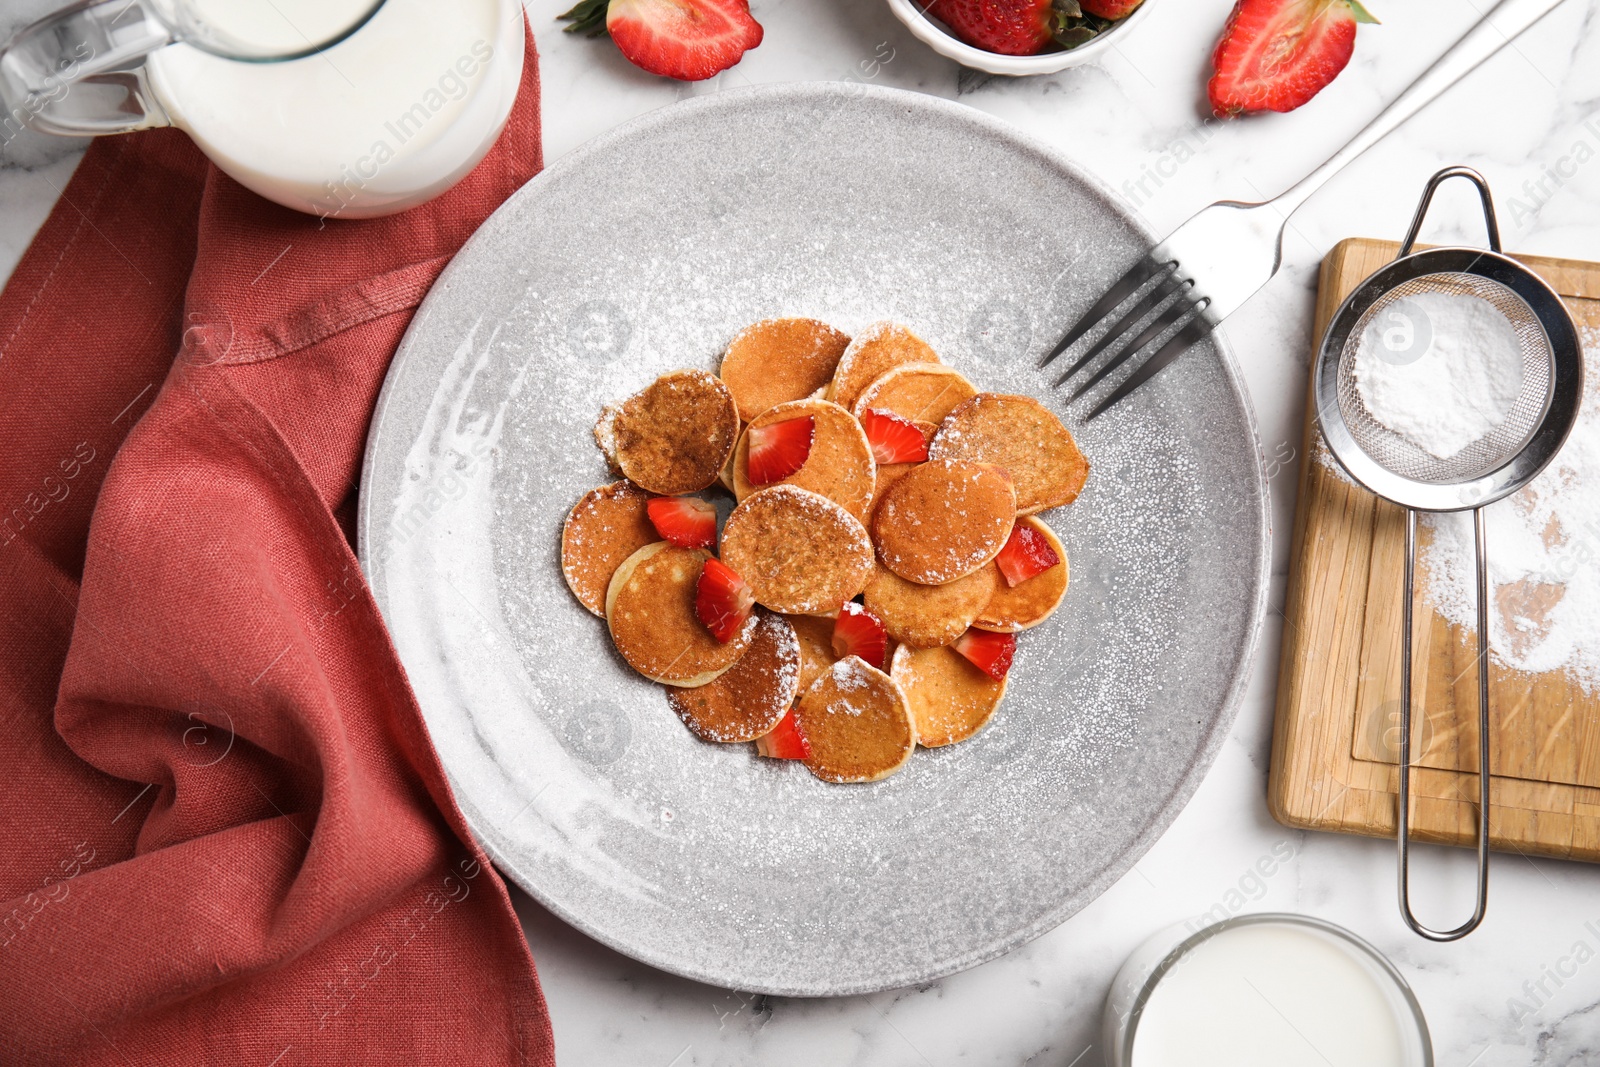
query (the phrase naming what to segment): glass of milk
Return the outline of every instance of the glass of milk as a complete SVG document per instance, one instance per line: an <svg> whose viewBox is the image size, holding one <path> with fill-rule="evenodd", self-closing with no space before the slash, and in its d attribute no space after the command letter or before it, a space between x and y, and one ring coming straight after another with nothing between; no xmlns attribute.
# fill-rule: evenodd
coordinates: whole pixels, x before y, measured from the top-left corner
<svg viewBox="0 0 1600 1067"><path fill-rule="evenodd" d="M1402 976L1373 946L1343 928L1314 918L1281 912L1235 916L1198 931L1181 924L1154 936L1136 950L1116 976L1106 1003L1102 1029L1109 1067L1433 1067L1431 1042L1422 1010Z"/></svg>
<svg viewBox="0 0 1600 1067"><path fill-rule="evenodd" d="M224 172L261 195L295 209L329 218L363 218L400 211L430 199L452 186L483 158L505 125L520 82L524 55L522 10L518 0L87 0L22 30L0 52L0 144L26 126L49 133L92 136L170 125L183 129Z"/></svg>

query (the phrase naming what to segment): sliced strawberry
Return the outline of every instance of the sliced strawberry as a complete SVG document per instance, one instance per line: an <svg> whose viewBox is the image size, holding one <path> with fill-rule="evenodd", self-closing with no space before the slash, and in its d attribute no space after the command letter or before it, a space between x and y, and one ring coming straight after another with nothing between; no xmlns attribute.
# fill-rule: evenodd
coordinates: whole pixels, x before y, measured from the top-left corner
<svg viewBox="0 0 1600 1067"><path fill-rule="evenodd" d="M879 670L883 670L887 651L887 635L883 623L871 612L858 603L847 602L842 607L836 619L832 637L832 647L835 655L841 659L853 655Z"/></svg>
<svg viewBox="0 0 1600 1067"><path fill-rule="evenodd" d="M751 427L748 431L749 444L748 448L747 475L751 485L762 486L777 482L792 475L802 467L809 456L815 434L815 416L806 416L775 423Z"/></svg>
<svg viewBox="0 0 1600 1067"><path fill-rule="evenodd" d="M707 501L693 497L654 497L646 504L648 517L661 537L676 546L688 548L711 548L715 546L717 537L715 508Z"/></svg>
<svg viewBox="0 0 1600 1067"><path fill-rule="evenodd" d="M1288 112L1306 103L1342 71L1351 58L1358 22L1376 22L1357 0L1237 0L1212 57L1215 72L1208 85L1208 97L1218 118L1266 110Z"/></svg>
<svg viewBox="0 0 1600 1067"><path fill-rule="evenodd" d="M994 633L973 628L966 631L954 644L954 650L996 680L1004 679L1010 668L1016 647L1016 635L1009 633Z"/></svg>
<svg viewBox="0 0 1600 1067"><path fill-rule="evenodd" d="M627 60L650 73L686 81L704 80L738 63L746 51L759 45L764 37L761 25L751 16L747 0L610 0L605 17L605 27ZM573 29L581 31L581 5L568 15L575 19Z"/></svg>
<svg viewBox="0 0 1600 1067"><path fill-rule="evenodd" d="M747 585L737 573L714 557L706 560L696 591L696 615L718 641L726 643L734 638L751 615L754 599Z"/></svg>
<svg viewBox="0 0 1600 1067"><path fill-rule="evenodd" d="M1061 563L1060 557L1047 538L1025 522L1019 520L1015 524L1006 544L996 558L996 562L1009 588L1013 587Z"/></svg>
<svg viewBox="0 0 1600 1067"><path fill-rule="evenodd" d="M876 462L881 465L925 462L928 457L928 443L921 430L910 421L892 412L876 409L867 409L860 420Z"/></svg>
<svg viewBox="0 0 1600 1067"><path fill-rule="evenodd" d="M810 744L798 728L794 713L791 709L769 733L757 739L757 749L761 756L778 759L804 759L810 756L811 752Z"/></svg>

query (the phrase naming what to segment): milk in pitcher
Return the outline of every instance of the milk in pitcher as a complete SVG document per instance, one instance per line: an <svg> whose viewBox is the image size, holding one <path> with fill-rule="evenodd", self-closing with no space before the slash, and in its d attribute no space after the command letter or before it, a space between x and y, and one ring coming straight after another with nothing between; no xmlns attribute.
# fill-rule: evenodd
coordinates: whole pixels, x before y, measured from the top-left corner
<svg viewBox="0 0 1600 1067"><path fill-rule="evenodd" d="M460 180L484 157L505 124L520 84L524 54L523 14L518 0L387 0L365 24L336 46L299 59L264 64L226 59L180 43L152 52L146 61L152 86L173 124L186 131L222 170L260 195L302 211L335 218L360 218L389 213L429 200ZM283 23L253 24L236 15L240 34L283 34ZM291 7L337 4L340 0L292 0Z"/></svg>

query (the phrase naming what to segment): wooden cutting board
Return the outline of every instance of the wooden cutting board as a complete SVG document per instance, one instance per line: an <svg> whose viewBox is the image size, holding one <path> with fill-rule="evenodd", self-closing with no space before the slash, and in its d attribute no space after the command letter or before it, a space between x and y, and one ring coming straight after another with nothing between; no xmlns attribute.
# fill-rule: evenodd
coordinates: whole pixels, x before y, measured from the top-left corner
<svg viewBox="0 0 1600 1067"><path fill-rule="evenodd" d="M1295 827L1393 837L1396 821L1401 596L1405 512L1347 481L1335 468L1320 440L1309 395L1292 547L1269 783L1269 807L1280 822ZM1497 849L1583 860L1600 860L1600 692L1590 697L1562 671L1536 675L1510 670L1491 660L1491 844ZM1427 600L1427 573L1418 566L1414 695L1426 712L1413 718L1413 828L1417 839L1464 845L1475 844L1477 783L1476 632L1449 624ZM1314 336L1318 339L1345 295L1399 252L1397 243L1350 238L1334 248L1322 263ZM1583 335L1600 328L1600 263L1517 256L1561 293ZM1550 590L1514 591L1534 606ZM1591 381L1600 373L1599 353L1588 353Z"/></svg>

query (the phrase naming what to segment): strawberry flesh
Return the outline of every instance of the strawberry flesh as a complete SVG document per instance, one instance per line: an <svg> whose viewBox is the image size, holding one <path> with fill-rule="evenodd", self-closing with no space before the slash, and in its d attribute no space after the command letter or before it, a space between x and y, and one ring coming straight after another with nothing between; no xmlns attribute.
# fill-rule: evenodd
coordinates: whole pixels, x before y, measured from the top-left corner
<svg viewBox="0 0 1600 1067"><path fill-rule="evenodd" d="M649 500L646 506L649 519L662 538L676 546L688 548L711 548L715 546L717 537L715 508L708 502L694 497L657 497Z"/></svg>
<svg viewBox="0 0 1600 1067"><path fill-rule="evenodd" d="M765 757L779 759L804 759L810 756L811 752L810 744L798 728L793 710L790 710L769 733L757 739L758 753Z"/></svg>
<svg viewBox="0 0 1600 1067"><path fill-rule="evenodd" d="M921 430L910 421L894 413L877 409L867 409L860 420L876 462L880 465L925 462L928 457L928 443Z"/></svg>
<svg viewBox="0 0 1600 1067"><path fill-rule="evenodd" d="M715 558L708 558L697 583L695 609L697 617L720 643L727 643L736 637L752 613L754 599L747 585L737 573Z"/></svg>
<svg viewBox="0 0 1600 1067"><path fill-rule="evenodd" d="M777 482L797 472L805 463L811 451L815 430L815 416L804 417L753 427L748 430L747 478L753 486L763 486Z"/></svg>
<svg viewBox="0 0 1600 1067"><path fill-rule="evenodd" d="M954 644L953 649L974 665L996 680L1004 679L1010 668L1017 644L1015 635L1010 633L994 633L973 628L966 631Z"/></svg>
<svg viewBox="0 0 1600 1067"><path fill-rule="evenodd" d="M1208 85L1208 96L1215 115L1222 117L1268 110L1286 113L1306 103L1337 76L1351 59L1358 21L1374 21L1356 0L1237 0L1212 57L1215 72Z"/></svg>
<svg viewBox="0 0 1600 1067"><path fill-rule="evenodd" d="M1014 587L1061 563L1060 557L1046 537L1025 523L1017 521L1006 544L996 558L996 563L1009 587Z"/></svg>
<svg viewBox="0 0 1600 1067"><path fill-rule="evenodd" d="M836 619L832 640L833 653L841 659L853 655L879 670L883 670L887 651L887 635L884 625L875 615L859 604L849 601L841 609Z"/></svg>
<svg viewBox="0 0 1600 1067"><path fill-rule="evenodd" d="M707 79L739 62L745 52L761 44L764 30L750 14L747 0L610 0L605 19L606 29L625 57L633 64L651 73L689 82Z"/></svg>

